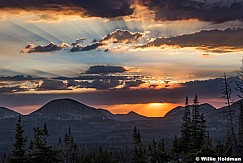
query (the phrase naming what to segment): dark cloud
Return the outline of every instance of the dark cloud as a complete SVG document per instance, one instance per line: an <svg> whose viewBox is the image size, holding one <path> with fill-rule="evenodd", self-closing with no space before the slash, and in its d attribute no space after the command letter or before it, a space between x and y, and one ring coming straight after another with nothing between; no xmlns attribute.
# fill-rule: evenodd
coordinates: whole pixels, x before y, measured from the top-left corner
<svg viewBox="0 0 243 163"><path fill-rule="evenodd" d="M130 89L132 87L137 87L146 82L142 81L143 80L136 80L134 81L125 81L125 87L124 85L123 89Z"/></svg>
<svg viewBox="0 0 243 163"><path fill-rule="evenodd" d="M200 103L207 102L214 103L218 101L222 107L225 103L221 93L222 91L221 84L223 80L219 78L210 80L187 82L183 84L182 83L182 87L170 89L165 88L161 89L143 89L121 90L104 90L88 92L77 93L71 94L32 94L0 95L0 105L11 106L41 105L53 99L62 98L67 98L67 97L75 99L92 106L97 105L106 105L129 104L142 104L158 102L180 103L184 103L185 96L189 96L191 100L196 94L198 94ZM233 92L235 86L235 82L236 78L230 78L227 80L231 81L231 88ZM234 91L232 95L236 94ZM237 99L233 97L234 100L238 100Z"/></svg>
<svg viewBox="0 0 243 163"><path fill-rule="evenodd" d="M86 38L85 37L81 37L83 38L76 39L76 41L70 45L75 46L79 44L79 43L83 43L85 39L86 41Z"/></svg>
<svg viewBox="0 0 243 163"><path fill-rule="evenodd" d="M90 83L88 82L77 82L73 84L81 87L90 88L95 88L101 91L93 92L88 92L79 94L80 99L84 100L89 103L96 105L107 105L126 104L149 103L157 102L178 103L183 103L185 96L194 97L196 93L204 102L206 99L218 101L222 100L222 89L221 85L224 79L221 78L214 79L198 81L193 81L180 84L175 88L170 88L154 89L155 87L139 89L128 89L135 86L137 87L144 82L142 81L128 81L124 82L127 87L126 88L116 89L115 88L123 83L116 80L96 80ZM235 81L238 79L234 77L228 78L229 83L231 81L232 96L235 100L237 92L234 91L236 87ZM205 102L210 102L209 100Z"/></svg>
<svg viewBox="0 0 243 163"><path fill-rule="evenodd" d="M61 49L69 47L69 45L65 43L63 43L59 45L55 44L51 42L50 44L46 45L43 46L43 45L36 46L32 44L27 45L22 51L21 49L21 53L36 53L51 52L61 50Z"/></svg>
<svg viewBox="0 0 243 163"><path fill-rule="evenodd" d="M56 78L59 80L67 81L67 86L69 87L84 88L95 88L96 90L125 89L129 89L132 87L137 87L145 82L143 80L142 82L143 76L136 76L128 75L120 76L110 75L110 73L124 72L128 70L120 66L91 66L85 73L89 74L89 73L93 75L86 75L72 78L60 77ZM117 87L120 86L119 88Z"/></svg>
<svg viewBox="0 0 243 163"><path fill-rule="evenodd" d="M83 88L87 88L88 87L90 83L87 81L81 81L71 80L67 80L67 86L70 87Z"/></svg>
<svg viewBox="0 0 243 163"><path fill-rule="evenodd" d="M95 80L87 87L92 88L96 88L98 90L104 90L113 89L121 84L122 83L118 80Z"/></svg>
<svg viewBox="0 0 243 163"><path fill-rule="evenodd" d="M77 44L72 47L70 51L72 52L83 51L88 51L96 49L104 44L100 43L93 43L93 44L85 46L80 46L82 45Z"/></svg>
<svg viewBox="0 0 243 163"><path fill-rule="evenodd" d="M30 11L30 10L47 11L52 11L58 13L62 13L66 15L70 14L77 15L91 16L100 17L104 17L109 18L121 16L130 15L133 13L133 9L131 7L130 0L101 0L103 1L97 0L44 0L40 1L32 0L11 0L7 1L2 1L0 5L0 9L12 9L17 10L15 9Z"/></svg>
<svg viewBox="0 0 243 163"><path fill-rule="evenodd" d="M20 92L27 91L29 90L26 88L22 88L19 86L14 86L12 87L0 87L0 94L8 94Z"/></svg>
<svg viewBox="0 0 243 163"><path fill-rule="evenodd" d="M97 90L106 90L115 89L115 87L120 86L122 82L118 80L100 79L96 79L92 81L79 81L69 80L67 85L70 86L78 88L95 88Z"/></svg>
<svg viewBox="0 0 243 163"><path fill-rule="evenodd" d="M156 38L154 41L147 43L148 44L141 47L159 46L166 45L185 47L195 47L206 51L218 53L235 51L235 50L243 48L243 29L233 29L219 30L215 29L217 30L210 30L208 31L204 30L197 33L178 36L169 38L163 38L165 37L160 38Z"/></svg>
<svg viewBox="0 0 243 163"><path fill-rule="evenodd" d="M82 76L74 77L57 77L52 79L63 80L63 81L66 80L86 80L84 81L89 80L97 80L95 79L102 80L104 79L109 80L134 80L143 79L144 77L145 76L137 75L121 75L123 76L119 75L120 76L114 75L98 74L93 74L89 75L85 74L80 75Z"/></svg>
<svg viewBox="0 0 243 163"><path fill-rule="evenodd" d="M127 43L125 44L136 42L143 36L143 34L136 32L137 33L130 32L132 31L117 29L119 30L117 30L106 35L101 41L102 42L119 43Z"/></svg>
<svg viewBox="0 0 243 163"><path fill-rule="evenodd" d="M223 101L222 96L222 89L221 84L224 79L218 78L214 79L201 81L185 82L181 87L170 89L165 88L161 89L147 89L125 90L115 90L107 92L97 92L94 96L98 96L101 98L96 100L98 101L93 101L97 104L105 105L126 104L149 103L156 102L179 103L183 103L186 95L192 98L198 93L199 98L205 102L218 101ZM228 81L231 81L232 96L234 100L236 97L232 95L237 93L233 91L236 86L235 84L236 78L229 78ZM86 96L90 97L90 94L86 94ZM210 101L204 101L208 99ZM224 102L221 104L224 105Z"/></svg>
<svg viewBox="0 0 243 163"><path fill-rule="evenodd" d="M54 80L44 80L42 84L36 88L37 91L41 91L56 90L68 90L68 88L66 84L62 81Z"/></svg>
<svg viewBox="0 0 243 163"><path fill-rule="evenodd" d="M139 0L142 5L147 6L150 10L154 11L157 20L174 20L195 19L199 19L199 20L212 22L219 23L227 21L236 20L243 20L243 7L242 1L236 1L238 0L230 1L220 1L216 2L214 1L180 0Z"/></svg>
<svg viewBox="0 0 243 163"><path fill-rule="evenodd" d="M196 0L132 0L67 0L44 0L40 1L32 0L10 0L6 1L2 1L0 5L0 10L15 10L34 11L55 12L55 14L50 13L41 15L38 16L44 19L47 19L54 15L58 14L67 15L80 15L86 17L93 17L114 18L116 17L132 15L135 9L132 6L139 4L147 7L151 11L156 14L155 15L156 20L173 20L194 19L198 19L203 21L207 21L219 23L232 20L243 20L243 6L241 0L225 1L218 1L218 2L207 0L208 1Z"/></svg>
<svg viewBox="0 0 243 163"><path fill-rule="evenodd" d="M98 65L96 66L92 66L86 71L84 72L87 74L102 74L117 73L122 73L127 71L124 67L120 66L111 66L107 65L107 66L102 65Z"/></svg>
<svg viewBox="0 0 243 163"><path fill-rule="evenodd" d="M33 78L32 76L28 75L27 76L23 75L17 75L15 76L0 76L0 81L24 81L29 80L27 81L32 80L36 80L41 78Z"/></svg>

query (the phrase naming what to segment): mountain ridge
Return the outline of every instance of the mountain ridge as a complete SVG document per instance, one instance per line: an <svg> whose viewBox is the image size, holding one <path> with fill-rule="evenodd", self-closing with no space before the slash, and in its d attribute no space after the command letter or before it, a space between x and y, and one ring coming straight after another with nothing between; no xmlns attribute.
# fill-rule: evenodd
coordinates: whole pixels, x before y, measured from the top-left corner
<svg viewBox="0 0 243 163"><path fill-rule="evenodd" d="M67 119L65 120L70 119L68 120L75 119L80 119L92 117L122 121L142 120L146 120L154 118L152 117L147 117L139 114L134 111L131 111L126 114L114 114L112 113L108 110L100 108L96 108L86 105L75 100L70 98L63 98L61 99L55 99L48 102L38 109L34 111L27 115L26 116L38 118L42 118ZM216 108L210 104L206 103L204 103L199 105L199 107L200 111L204 113L204 115L206 115L210 114L215 111L216 112L223 112L228 108L226 107ZM184 114L183 113L184 107L182 106L177 106L166 113L164 117L155 117L158 118L165 118L167 119L174 116L179 117ZM4 107L0 107L0 119L7 118L11 118L21 114L14 111L10 109ZM239 105L240 99L232 104L232 106L237 105ZM190 107L192 107L191 104Z"/></svg>
<svg viewBox="0 0 243 163"><path fill-rule="evenodd" d="M0 107L0 119L10 118L17 117L18 115L22 115L21 114L14 111L8 108L4 107Z"/></svg>
<svg viewBox="0 0 243 163"><path fill-rule="evenodd" d="M43 112L43 108L34 112L30 115L22 116L22 120L26 136L30 137L33 133L33 128L47 124L50 135L50 141L54 144L59 137L64 135L70 126L71 126L73 135L79 144L92 143L102 143L102 145L106 144L108 146L112 145L118 147L122 144L131 143L131 134L135 126L140 130L144 142L150 142L153 138L157 140L163 138L169 142L167 143L172 143L175 135L180 136L180 132L182 123L182 119L184 107L180 106L177 107L168 112L164 118L148 118L140 119L140 116L135 120L125 114L119 114L123 116L121 121L119 116L115 115L108 111L103 109L95 109L87 106L89 111L87 113L89 117L83 117L83 115L76 114L75 111L79 111L80 107L86 106L72 100L61 100L62 104L76 104L78 107L74 108L74 114L65 114L65 111L71 109L64 106L63 115L58 120L59 112L55 112L60 108L56 102L61 102L57 100L52 104L56 107L51 112L47 109L52 106L47 103ZM209 104L203 104L199 106L200 112L204 113L208 132L215 142L226 140L229 123L228 116L228 108L224 107L217 109ZM13 143L7 140L13 139L15 135L15 130L17 117L0 119L0 153L9 147ZM239 121L238 119L240 111L240 101L231 104L233 120L233 125L237 132ZM91 113L90 110L94 110L96 117L90 117ZM137 115L134 111L127 115ZM45 115L50 113L53 116L44 117Z"/></svg>

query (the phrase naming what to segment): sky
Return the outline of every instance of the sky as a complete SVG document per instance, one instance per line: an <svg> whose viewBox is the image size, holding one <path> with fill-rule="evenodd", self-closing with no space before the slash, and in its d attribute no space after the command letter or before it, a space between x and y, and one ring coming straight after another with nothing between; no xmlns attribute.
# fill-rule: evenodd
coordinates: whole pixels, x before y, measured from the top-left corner
<svg viewBox="0 0 243 163"><path fill-rule="evenodd" d="M106 0L102 1L96 0L65 0L61 1L51 0L36 1L32 0L9 0L1 2L0 11L0 106L4 106L24 114L28 114L37 109L44 104L54 99L63 98L71 98L83 103L94 107L107 109L113 113L126 113L133 111L146 116L155 117L162 117L170 110L179 105L184 105L184 100L187 95L193 101L194 95L198 95L200 103L209 103L218 108L225 105L221 92L221 85L224 72L228 77L234 91L237 71L240 71L243 45L243 0L181 0ZM233 91L232 100L237 100L237 92Z"/></svg>

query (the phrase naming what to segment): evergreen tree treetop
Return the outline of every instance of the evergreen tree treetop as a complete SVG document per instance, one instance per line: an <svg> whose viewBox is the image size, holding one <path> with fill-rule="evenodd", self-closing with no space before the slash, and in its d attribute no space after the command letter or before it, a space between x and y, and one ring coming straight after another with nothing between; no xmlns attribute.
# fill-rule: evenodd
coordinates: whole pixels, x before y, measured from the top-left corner
<svg viewBox="0 0 243 163"><path fill-rule="evenodd" d="M27 140L25 136L24 138L24 131L23 127L21 123L21 116L19 115L16 125L15 133L16 131L15 138L15 143L13 145L14 147L12 151L12 157L10 158L10 162L17 163L24 163L26 161L25 150L26 152L25 148L25 144Z"/></svg>

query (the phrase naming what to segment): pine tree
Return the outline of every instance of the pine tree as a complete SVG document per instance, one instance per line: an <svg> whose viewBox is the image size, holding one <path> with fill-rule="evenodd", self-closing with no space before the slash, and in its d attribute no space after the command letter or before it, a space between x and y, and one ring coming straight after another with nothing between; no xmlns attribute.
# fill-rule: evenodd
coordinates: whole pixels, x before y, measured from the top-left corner
<svg viewBox="0 0 243 163"><path fill-rule="evenodd" d="M243 96L243 59L241 59L242 66L240 67L240 71L238 71L238 76L237 74L238 80L236 82L237 88L236 88L239 92L240 93L239 96L242 100Z"/></svg>
<svg viewBox="0 0 243 163"><path fill-rule="evenodd" d="M243 145L243 105L241 100L240 105L240 109L239 124L239 143L242 147Z"/></svg>
<svg viewBox="0 0 243 163"><path fill-rule="evenodd" d="M133 145L134 143L133 154L132 163L144 163L145 161L145 153L143 145L141 141L141 137L140 132L136 129L138 128L134 127L133 134Z"/></svg>
<svg viewBox="0 0 243 163"><path fill-rule="evenodd" d="M196 95L193 101L194 102L193 105L192 114L192 118L191 135L191 139L192 137L191 144L191 148L194 150L199 150L201 146L202 148L203 142L203 141L201 133L203 132L201 127L202 123L201 120L202 118L199 112L199 107L198 103L199 104L197 95Z"/></svg>
<svg viewBox="0 0 243 163"><path fill-rule="evenodd" d="M73 163L77 162L78 158L78 151L77 146L74 142L74 140L71 132L71 128L69 127L68 131L65 135L63 142L64 142L64 147L63 154L65 162L66 163Z"/></svg>
<svg viewBox="0 0 243 163"><path fill-rule="evenodd" d="M175 136L173 142L172 150L172 154L175 156L181 152L180 147L179 141L176 135Z"/></svg>
<svg viewBox="0 0 243 163"><path fill-rule="evenodd" d="M160 158L160 155L158 145L153 138L152 144L149 145L147 157L148 162L153 163L159 162Z"/></svg>
<svg viewBox="0 0 243 163"><path fill-rule="evenodd" d="M199 151L197 151L196 156L209 156L207 157L211 156L215 156L215 151L214 151L211 139L209 135L209 132L207 135L205 134L206 135L204 141L204 143L201 147Z"/></svg>
<svg viewBox="0 0 243 163"><path fill-rule="evenodd" d="M0 159L1 163L8 163L8 158L6 154L4 153L1 157Z"/></svg>
<svg viewBox="0 0 243 163"><path fill-rule="evenodd" d="M158 162L168 162L170 158L169 154L166 152L165 147L165 143L163 138L162 140L158 142L158 152L157 152L159 156Z"/></svg>
<svg viewBox="0 0 243 163"><path fill-rule="evenodd" d="M49 136L48 131L46 124L45 124L42 130L40 127L34 128L34 137L32 141L31 139L29 150L29 158L31 163L55 163L60 162L60 160L59 151L55 150L54 149L52 146L48 146L46 138Z"/></svg>
<svg viewBox="0 0 243 163"><path fill-rule="evenodd" d="M90 152L84 155L81 159L80 161L79 159L79 163L119 163L119 159L115 157L112 153L113 152L108 152L107 150L103 150L102 147L99 147L99 150L94 152Z"/></svg>
<svg viewBox="0 0 243 163"><path fill-rule="evenodd" d="M183 122L182 123L181 130L180 147L180 151L185 152L183 153L187 153L189 150L190 149L189 144L191 141L191 126L192 128L191 119L191 115L189 106L188 97L186 97L185 103L185 107L184 114L182 118Z"/></svg>
<svg viewBox="0 0 243 163"><path fill-rule="evenodd" d="M229 130L227 133L226 141L225 146L226 150L225 148L225 155L229 156L230 155L233 153L233 143L234 145L233 140L232 132Z"/></svg>
<svg viewBox="0 0 243 163"><path fill-rule="evenodd" d="M243 105L241 100L240 104L240 108L239 123L239 149L241 154L243 154Z"/></svg>
<svg viewBox="0 0 243 163"><path fill-rule="evenodd" d="M218 142L215 148L215 156L221 156L219 157L227 156L226 153L226 147L225 143Z"/></svg>
<svg viewBox="0 0 243 163"><path fill-rule="evenodd" d="M226 145L229 149L227 151L232 153L227 153L231 156L234 155L239 152L237 139L236 138L234 129L232 113L231 106L231 93L230 82L228 82L227 77L228 76L224 75L223 83L222 84L222 88L223 92L222 92L224 96L223 97L225 98L228 109L229 117L229 127L228 140ZM230 135L231 138L229 138ZM233 144L228 144L231 143Z"/></svg>
<svg viewBox="0 0 243 163"><path fill-rule="evenodd" d="M200 116L200 126L199 130L200 128L199 141L202 147L206 142L207 144L206 139L210 140L208 139L210 139L209 134L209 132L207 136L206 132L207 126L206 125L206 121L204 117L204 116L203 112Z"/></svg>
<svg viewBox="0 0 243 163"><path fill-rule="evenodd" d="M13 144L14 148L12 151L12 157L10 158L10 162L17 163L22 163L26 162L25 149L25 144L27 140L24 136L24 131L23 127L21 123L21 117L19 114L18 120L16 124L16 127L15 132L16 130L15 139L15 143Z"/></svg>

